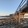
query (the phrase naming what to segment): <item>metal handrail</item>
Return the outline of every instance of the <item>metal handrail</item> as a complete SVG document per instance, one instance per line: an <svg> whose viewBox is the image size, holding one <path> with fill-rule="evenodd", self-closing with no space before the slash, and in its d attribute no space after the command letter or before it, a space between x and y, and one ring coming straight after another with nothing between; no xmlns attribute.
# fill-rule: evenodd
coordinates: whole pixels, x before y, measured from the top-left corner
<svg viewBox="0 0 28 28"><path fill-rule="evenodd" d="M20 11L19 10L21 7L27 0L22 0L18 7L16 11Z"/></svg>

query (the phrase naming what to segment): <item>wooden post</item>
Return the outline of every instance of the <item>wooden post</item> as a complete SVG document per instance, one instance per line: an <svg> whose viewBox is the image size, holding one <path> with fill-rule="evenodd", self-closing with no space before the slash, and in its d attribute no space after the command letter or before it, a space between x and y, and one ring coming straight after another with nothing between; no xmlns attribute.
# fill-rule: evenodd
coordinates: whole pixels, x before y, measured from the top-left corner
<svg viewBox="0 0 28 28"><path fill-rule="evenodd" d="M20 22L20 12L19 14L19 24Z"/></svg>
<svg viewBox="0 0 28 28"><path fill-rule="evenodd" d="M23 21L24 19L24 13L23 15Z"/></svg>
<svg viewBox="0 0 28 28"><path fill-rule="evenodd" d="M23 16L23 21L24 19L24 14L26 13L19 13L19 22L20 24L20 20L22 17L20 16Z"/></svg>
<svg viewBox="0 0 28 28"><path fill-rule="evenodd" d="M26 13L23 13L23 21L24 19L24 14Z"/></svg>

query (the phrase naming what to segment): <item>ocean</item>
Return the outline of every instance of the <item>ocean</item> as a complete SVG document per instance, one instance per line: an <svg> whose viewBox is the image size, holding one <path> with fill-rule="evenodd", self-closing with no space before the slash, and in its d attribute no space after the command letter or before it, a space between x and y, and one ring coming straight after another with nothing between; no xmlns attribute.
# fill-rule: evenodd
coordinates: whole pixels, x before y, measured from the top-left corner
<svg viewBox="0 0 28 28"><path fill-rule="evenodd" d="M0 17L0 19L8 18L10 17Z"/></svg>

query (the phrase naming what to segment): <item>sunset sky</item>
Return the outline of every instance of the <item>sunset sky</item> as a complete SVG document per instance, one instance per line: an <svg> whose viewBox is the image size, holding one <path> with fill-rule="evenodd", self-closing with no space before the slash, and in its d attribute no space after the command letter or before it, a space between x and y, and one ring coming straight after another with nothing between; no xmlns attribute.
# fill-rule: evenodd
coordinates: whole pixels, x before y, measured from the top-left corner
<svg viewBox="0 0 28 28"><path fill-rule="evenodd" d="M0 16L3 16L8 15L14 13L15 13L16 10L22 0L0 0Z"/></svg>

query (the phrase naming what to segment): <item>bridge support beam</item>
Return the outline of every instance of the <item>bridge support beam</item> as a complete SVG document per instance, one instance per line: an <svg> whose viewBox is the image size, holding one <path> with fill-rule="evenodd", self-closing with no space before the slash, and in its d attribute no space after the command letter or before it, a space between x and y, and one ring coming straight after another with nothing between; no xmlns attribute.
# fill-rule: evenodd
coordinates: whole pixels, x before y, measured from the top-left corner
<svg viewBox="0 0 28 28"><path fill-rule="evenodd" d="M24 14L26 13L19 13L19 22L20 24L20 19L23 19L24 21Z"/></svg>

